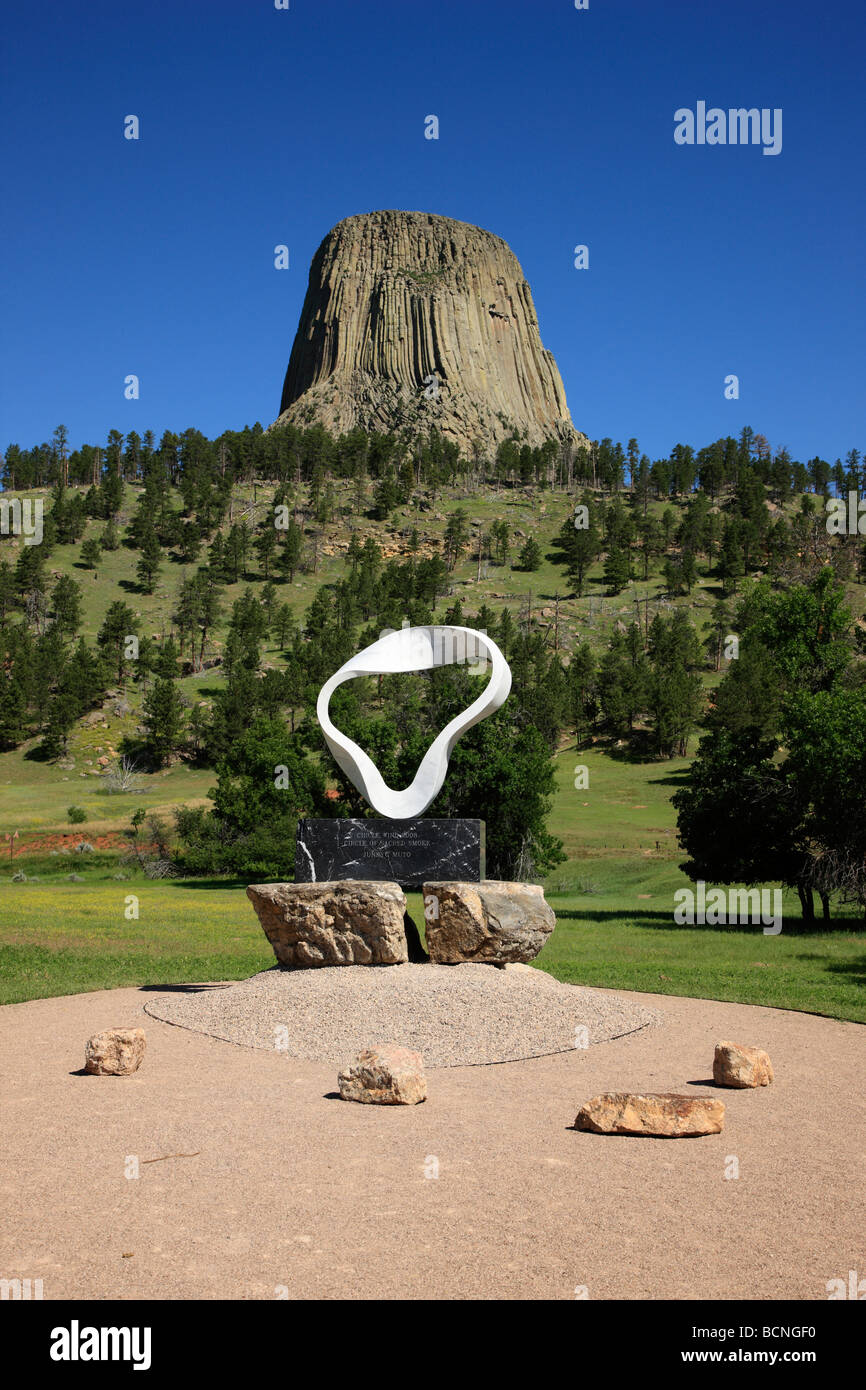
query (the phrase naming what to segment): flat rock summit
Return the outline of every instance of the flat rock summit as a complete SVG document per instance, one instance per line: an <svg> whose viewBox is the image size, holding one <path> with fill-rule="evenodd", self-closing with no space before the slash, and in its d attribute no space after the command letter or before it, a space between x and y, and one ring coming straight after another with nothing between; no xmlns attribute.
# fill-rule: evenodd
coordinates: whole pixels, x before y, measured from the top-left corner
<svg viewBox="0 0 866 1390"><path fill-rule="evenodd" d="M530 287L515 256L503 240L482 228L424 212L387 210L349 217L328 232L312 260L308 288L285 379L278 424L321 425L338 434L359 426L366 430L423 432L434 426L470 457L474 449L492 449L515 432L534 447L552 438L578 445L586 441L572 425L560 374L552 354L542 346Z"/></svg>

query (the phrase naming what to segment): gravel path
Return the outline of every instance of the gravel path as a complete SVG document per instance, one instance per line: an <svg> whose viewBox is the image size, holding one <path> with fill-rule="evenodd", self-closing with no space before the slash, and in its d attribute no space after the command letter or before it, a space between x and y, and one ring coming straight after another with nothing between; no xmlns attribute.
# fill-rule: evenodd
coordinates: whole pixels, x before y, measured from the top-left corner
<svg viewBox="0 0 866 1390"><path fill-rule="evenodd" d="M616 993L616 1002L663 1011L664 1027L648 1027L600 1046L499 1066L446 1067L429 1073L427 1102L411 1107L360 1105L334 1098L338 1067L238 1046L148 1017L142 1005L169 990L146 987L54 998L0 1008L0 1275L44 1280L44 1300L181 1299L344 1300L552 1300L574 1303L578 1287L595 1300L666 1299L828 1299L828 1281L866 1271L863 1139L866 1027L803 1014L694 999ZM717 1096L711 1076L714 1043L725 1037L767 1048L775 1066L775 1083L755 1091L726 1091L724 1133L688 1140L610 1137L572 1129L579 1106L604 1090L631 1089ZM140 1071L125 1079L82 1075L85 1039L108 1026L144 1026L148 1048ZM137 1181L129 1172L134 1157L142 1161Z"/></svg>
<svg viewBox="0 0 866 1390"><path fill-rule="evenodd" d="M345 1064L364 1046L388 1041L419 1050L429 1068L490 1064L539 1057L602 1043L660 1022L663 1015L616 994L563 984L538 969L520 966L410 964L391 967L346 966L294 971L273 968L237 984L163 996L147 1003L146 1011L156 1019L244 1046L307 1060Z"/></svg>

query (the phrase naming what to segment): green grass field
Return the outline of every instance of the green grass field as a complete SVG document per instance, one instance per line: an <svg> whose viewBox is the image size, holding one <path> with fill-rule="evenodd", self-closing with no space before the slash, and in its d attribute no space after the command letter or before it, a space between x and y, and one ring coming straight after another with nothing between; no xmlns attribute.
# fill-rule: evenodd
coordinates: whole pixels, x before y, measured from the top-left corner
<svg viewBox="0 0 866 1390"><path fill-rule="evenodd" d="M796 898L787 897L782 934L766 937L760 928L677 927L673 921L674 891L689 883L680 870L670 793L681 779L686 762L632 763L596 750L565 750L559 755L559 787L551 823L563 838L569 858L547 880L546 891L559 919L556 931L537 964L561 980L598 987L629 989L798 1009L866 1023L866 936L854 918L837 922L832 931L804 931ZM24 857L0 866L0 999L1 1003L130 985L165 985L193 980L240 979L274 963L242 884L205 880L154 882L120 869L114 854L78 855L74 853ZM589 788L574 789L576 764L588 768ZM409 895L413 919L423 927L421 895ZM11 882L12 871L24 867L27 882ZM131 894L137 898L138 917L132 916Z"/></svg>

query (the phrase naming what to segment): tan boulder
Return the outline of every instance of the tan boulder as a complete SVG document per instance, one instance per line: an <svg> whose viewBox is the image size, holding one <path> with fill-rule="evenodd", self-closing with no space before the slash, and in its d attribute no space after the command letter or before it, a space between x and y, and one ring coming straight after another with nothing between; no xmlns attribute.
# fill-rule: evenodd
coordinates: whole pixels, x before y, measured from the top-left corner
<svg viewBox="0 0 866 1390"><path fill-rule="evenodd" d="M452 881L435 881L424 884L425 926L428 952L432 961L445 964L465 962L524 963L534 959L555 927L555 916L538 885L503 881L485 880L479 883Z"/></svg>
<svg viewBox="0 0 866 1390"><path fill-rule="evenodd" d="M363 1050L352 1064L340 1072L338 1079L339 1091L343 1099L366 1103L392 1105L412 1105L426 1100L427 1090L422 1057L418 1052L400 1046L384 1045Z"/></svg>
<svg viewBox="0 0 866 1390"><path fill-rule="evenodd" d="M146 1046L145 1031L140 1028L104 1030L92 1036L85 1045L85 1068L88 1073L98 1075L130 1075L137 1071L143 1059Z"/></svg>
<svg viewBox="0 0 866 1390"><path fill-rule="evenodd" d="M743 1045L728 1041L716 1043L713 1064L713 1078L717 1085L740 1089L757 1087L769 1084L774 1080L773 1066L767 1052L755 1047Z"/></svg>
<svg viewBox="0 0 866 1390"><path fill-rule="evenodd" d="M408 962L408 951L403 919L407 900L398 883L384 881L342 880L305 883L250 885L246 890L280 965L296 968L310 968L340 965L388 965Z"/></svg>
<svg viewBox="0 0 866 1390"><path fill-rule="evenodd" d="M598 1133L668 1137L687 1137L720 1133L724 1127L725 1104L716 1098L692 1097L674 1094L604 1093L584 1104L576 1118L574 1128Z"/></svg>

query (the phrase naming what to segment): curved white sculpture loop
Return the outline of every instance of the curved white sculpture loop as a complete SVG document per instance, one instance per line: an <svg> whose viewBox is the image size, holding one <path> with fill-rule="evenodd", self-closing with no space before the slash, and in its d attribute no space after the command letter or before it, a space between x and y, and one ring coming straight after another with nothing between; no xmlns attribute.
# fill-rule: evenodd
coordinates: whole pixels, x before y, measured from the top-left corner
<svg viewBox="0 0 866 1390"><path fill-rule="evenodd" d="M317 699L317 716L329 748L339 766L378 813L391 819L408 819L423 814L438 794L445 780L450 753L459 736L505 703L511 688L511 671L496 642L478 630L454 626L407 627L386 635L350 659L324 684ZM335 727L327 714L332 692L346 680L368 675L427 670L461 661L477 661L479 657L488 657L493 671L483 693L439 733L422 760L412 784L401 792L388 787L371 758L353 741Z"/></svg>

